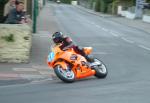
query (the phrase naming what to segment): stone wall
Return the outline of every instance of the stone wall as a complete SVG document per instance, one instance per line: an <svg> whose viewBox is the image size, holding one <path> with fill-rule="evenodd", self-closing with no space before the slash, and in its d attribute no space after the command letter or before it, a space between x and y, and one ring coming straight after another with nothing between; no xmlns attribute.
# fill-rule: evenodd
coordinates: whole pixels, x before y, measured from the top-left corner
<svg viewBox="0 0 150 103"><path fill-rule="evenodd" d="M0 62L7 62L16 63L20 63L24 62L25 63L29 62L30 56L31 47L32 43L32 31L31 27L25 24L0 24Z"/></svg>

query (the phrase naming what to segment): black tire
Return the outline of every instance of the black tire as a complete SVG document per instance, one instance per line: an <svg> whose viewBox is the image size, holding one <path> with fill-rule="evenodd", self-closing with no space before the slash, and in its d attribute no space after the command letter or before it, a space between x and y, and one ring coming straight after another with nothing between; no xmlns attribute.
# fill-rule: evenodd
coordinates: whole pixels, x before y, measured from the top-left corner
<svg viewBox="0 0 150 103"><path fill-rule="evenodd" d="M98 61L101 62L101 65L97 66L94 67L94 69L96 72L95 76L98 78L105 78L107 76L108 72L107 68L103 62L98 59L95 58L94 61Z"/></svg>
<svg viewBox="0 0 150 103"><path fill-rule="evenodd" d="M69 70L66 70L62 69L61 65L58 65L54 67L54 71L58 78L62 80L62 81L67 83L71 83L75 81L75 75L73 71L68 69ZM72 76L73 77L68 78L70 77L66 77L68 76L66 75L62 72L67 72L65 73L70 72Z"/></svg>

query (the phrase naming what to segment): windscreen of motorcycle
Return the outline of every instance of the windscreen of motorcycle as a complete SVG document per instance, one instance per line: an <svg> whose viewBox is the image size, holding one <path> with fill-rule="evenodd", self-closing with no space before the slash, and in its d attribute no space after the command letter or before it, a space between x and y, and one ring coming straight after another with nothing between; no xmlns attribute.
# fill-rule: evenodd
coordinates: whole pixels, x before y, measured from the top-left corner
<svg viewBox="0 0 150 103"><path fill-rule="evenodd" d="M55 53L54 52L50 52L48 56L48 62L50 62L54 59L55 55Z"/></svg>

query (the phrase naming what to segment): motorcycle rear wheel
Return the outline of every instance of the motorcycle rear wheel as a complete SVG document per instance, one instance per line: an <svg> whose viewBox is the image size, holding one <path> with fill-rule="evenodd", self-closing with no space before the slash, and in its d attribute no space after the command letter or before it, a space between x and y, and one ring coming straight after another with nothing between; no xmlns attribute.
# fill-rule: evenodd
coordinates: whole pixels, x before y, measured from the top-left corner
<svg viewBox="0 0 150 103"><path fill-rule="evenodd" d="M61 65L57 65L54 67L54 71L58 78L62 80L62 81L67 83L71 83L75 81L75 75L73 71L68 68L67 69L63 69Z"/></svg>

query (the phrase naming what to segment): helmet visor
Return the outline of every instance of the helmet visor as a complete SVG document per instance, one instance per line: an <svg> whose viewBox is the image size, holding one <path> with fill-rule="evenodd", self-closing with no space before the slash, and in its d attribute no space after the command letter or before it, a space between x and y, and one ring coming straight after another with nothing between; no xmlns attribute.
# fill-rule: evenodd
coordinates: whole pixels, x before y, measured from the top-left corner
<svg viewBox="0 0 150 103"><path fill-rule="evenodd" d="M60 38L55 38L53 39L54 43L61 43L61 42Z"/></svg>

